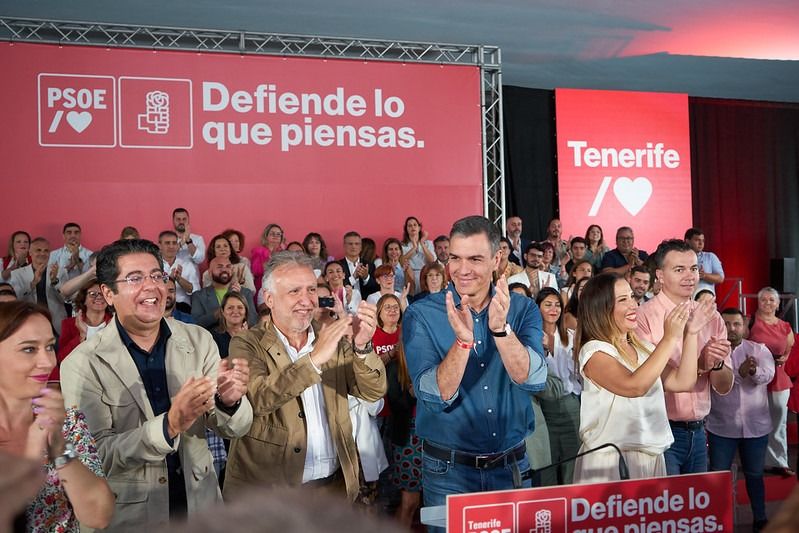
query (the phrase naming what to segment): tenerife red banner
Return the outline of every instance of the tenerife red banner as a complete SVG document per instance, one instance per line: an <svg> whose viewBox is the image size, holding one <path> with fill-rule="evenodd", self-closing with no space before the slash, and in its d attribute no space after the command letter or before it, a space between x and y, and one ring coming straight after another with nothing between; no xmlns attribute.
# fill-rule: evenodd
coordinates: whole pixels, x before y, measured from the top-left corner
<svg viewBox="0 0 799 533"><path fill-rule="evenodd" d="M455 495L447 497L447 532L452 533L675 533L733 531L732 477L730 471L613 482Z"/></svg>
<svg viewBox="0 0 799 533"><path fill-rule="evenodd" d="M84 243L92 247L118 237L121 227L134 224L148 239L171 227L171 210L178 206L190 209L192 231L210 236L230 226L242 230L254 242L268 222L281 223L288 240L301 240L306 232L319 230L338 253L343 232L354 229L373 237L400 236L406 215L418 216L430 234L447 231L455 218L482 212L482 174L480 70L476 67L366 61L6 43L0 45L0 65L5 74L0 93L5 105L0 178L5 198L0 235L19 229L56 238L64 221L75 221L84 225Z"/></svg>
<svg viewBox="0 0 799 533"><path fill-rule="evenodd" d="M687 94L677 94L556 89L556 110L560 211L564 235L583 235L590 224L602 226L606 244L614 249L616 228L623 226L633 227L636 248L652 252L664 238L681 237L692 224L689 123Z"/></svg>

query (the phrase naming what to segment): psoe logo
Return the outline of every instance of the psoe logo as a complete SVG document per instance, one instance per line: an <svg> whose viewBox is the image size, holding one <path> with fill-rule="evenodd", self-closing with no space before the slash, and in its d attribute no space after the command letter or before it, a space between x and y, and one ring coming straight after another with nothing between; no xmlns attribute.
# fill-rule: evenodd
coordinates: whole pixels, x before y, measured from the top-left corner
<svg viewBox="0 0 799 533"><path fill-rule="evenodd" d="M193 146L192 82L188 79L159 78L151 77L123 77L118 79L119 106L120 146L124 148L189 149Z"/></svg>
<svg viewBox="0 0 799 533"><path fill-rule="evenodd" d="M40 146L61 147L116 147L115 79L109 76L51 73L39 73L38 78L38 134Z"/></svg>
<svg viewBox="0 0 799 533"><path fill-rule="evenodd" d="M517 505L517 511L518 533L567 533L567 503L566 498L554 498L541 500L519 502Z"/></svg>

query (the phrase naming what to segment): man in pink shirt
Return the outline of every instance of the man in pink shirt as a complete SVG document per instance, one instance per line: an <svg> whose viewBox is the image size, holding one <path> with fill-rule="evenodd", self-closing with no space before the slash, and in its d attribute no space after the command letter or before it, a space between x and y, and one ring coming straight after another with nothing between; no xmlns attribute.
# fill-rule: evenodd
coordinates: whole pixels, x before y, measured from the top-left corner
<svg viewBox="0 0 799 533"><path fill-rule="evenodd" d="M775 373L775 363L772 354L764 344L742 339L745 329L743 315L739 309L731 308L723 310L722 315L732 348L731 358L734 371L734 384L730 393L724 396L711 392L712 407L706 421L710 454L710 470L729 470L737 452L739 452L753 515L754 530L759 531L766 523L764 474L766 450L772 426L769 408L769 394L767 388Z"/></svg>
<svg viewBox="0 0 799 533"><path fill-rule="evenodd" d="M722 318L718 313L700 332L698 340L700 351L698 378L693 391L678 393L665 392L666 407L675 443L664 453L668 475L674 475L707 471L708 464L704 420L711 408L710 387L723 396L731 390L733 379L730 358L730 345ZM677 304L691 299L699 278L699 272L696 253L681 239L670 239L662 242L655 253L656 276L662 287L657 296L642 305L638 312L638 327L636 332L639 337L656 345L662 338L664 318ZM676 368L679 364L681 355L680 347L671 356L669 364Z"/></svg>

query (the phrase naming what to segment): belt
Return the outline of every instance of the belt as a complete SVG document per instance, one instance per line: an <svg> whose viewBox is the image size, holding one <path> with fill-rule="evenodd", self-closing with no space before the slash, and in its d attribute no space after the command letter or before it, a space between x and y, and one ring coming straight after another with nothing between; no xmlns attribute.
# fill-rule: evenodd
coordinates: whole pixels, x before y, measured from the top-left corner
<svg viewBox="0 0 799 533"><path fill-rule="evenodd" d="M472 454L444 448L424 440L423 445L423 452L436 459L449 462L453 462L479 469L489 469L506 465L508 458L512 458L516 461L523 459L526 452L526 447L524 442L513 448L505 452L490 454Z"/></svg>
<svg viewBox="0 0 799 533"><path fill-rule="evenodd" d="M670 427L692 431L703 429L704 424L704 420L690 421L675 421L669 420Z"/></svg>
<svg viewBox="0 0 799 533"><path fill-rule="evenodd" d="M324 478L314 479L309 481L302 484L302 487L307 488L317 488L326 486L343 477L343 472L341 468L339 468L332 474Z"/></svg>

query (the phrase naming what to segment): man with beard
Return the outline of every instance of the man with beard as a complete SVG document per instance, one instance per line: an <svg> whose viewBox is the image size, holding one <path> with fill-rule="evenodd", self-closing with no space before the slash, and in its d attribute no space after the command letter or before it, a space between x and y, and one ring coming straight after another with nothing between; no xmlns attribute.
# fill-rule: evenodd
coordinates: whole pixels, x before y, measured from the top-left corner
<svg viewBox="0 0 799 533"><path fill-rule="evenodd" d="M377 324L376 307L362 300L354 314L343 313L322 327L312 320L318 307L317 281L310 258L305 253L284 251L273 254L265 266L263 289L266 303L271 310L270 321L233 337L230 344L230 357L246 358L252 370L248 393L258 417L247 436L232 441L227 468L224 491L226 500L232 501L251 491L252 485L301 486L308 491L329 492L353 501L359 492L359 474L358 455L349 412L348 394L371 402L379 400L386 392L385 366L375 352L372 340Z"/></svg>
<svg viewBox="0 0 799 533"><path fill-rule="evenodd" d="M730 359L730 344L722 317L715 311L715 316L699 331L698 338L699 356L697 381L691 392L665 392L666 408L674 440L672 445L664 454L668 475L706 472L708 465L704 421L711 408L710 388L721 395L728 394L733 384L733 376ZM699 270L696 253L681 238L662 241L655 253L656 275L661 285L661 291L652 299L641 306L637 314L638 326L636 332L638 337L655 345L664 337L664 318L679 304L690 300L695 307L692 299L699 277ZM678 347L671 356L668 364L675 368L679 366L682 354Z"/></svg>
<svg viewBox="0 0 799 533"><path fill-rule="evenodd" d="M506 226L506 236L511 241L512 245L511 253L508 260L520 266L524 266L524 253L530 241L521 237L523 224L521 217L516 216L512 216L507 219Z"/></svg>
<svg viewBox="0 0 799 533"><path fill-rule="evenodd" d="M189 217L188 211L184 208L177 208L173 210L173 226L178 238L179 251L178 252L178 258L185 260L191 260L194 264L199 265L205 259L206 247L203 237L198 234L194 234L190 232Z"/></svg>
<svg viewBox="0 0 799 533"><path fill-rule="evenodd" d="M541 245L532 241L526 248L524 253L525 267L524 271L507 279L508 284L521 283L530 289L534 300L538 293L543 287L550 287L558 291L557 280L553 274L540 269L544 253Z"/></svg>
<svg viewBox="0 0 799 533"><path fill-rule="evenodd" d="M449 250L450 240L448 236L444 235L439 235L434 241L434 249L436 256L437 260L442 266L446 266L448 262L449 258Z"/></svg>
<svg viewBox="0 0 799 533"><path fill-rule="evenodd" d="M728 308L721 312L732 349L731 359L734 370L734 386L728 395L722 395L711 392L711 409L706 420L710 458L710 471L730 470L737 451L740 456L753 516L754 531L758 531L766 524L765 488L763 479L768 438L773 426L769 410L768 385L775 373L774 357L764 344L742 339L746 328L742 312L735 308Z"/></svg>
<svg viewBox="0 0 799 533"><path fill-rule="evenodd" d="M627 277L632 268L636 266L643 265L648 256L647 252L637 249L634 245L634 234L632 228L626 226L618 228L616 235L616 248L605 253L601 265L601 272L613 272L623 276Z"/></svg>
<svg viewBox="0 0 799 533"><path fill-rule="evenodd" d="M635 300L641 305L650 299L645 295L649 290L651 277L650 273L646 267L642 265L638 265L631 270L630 283Z"/></svg>
<svg viewBox="0 0 799 533"><path fill-rule="evenodd" d="M170 276L166 284L166 305L164 314L164 318L172 318L185 323L194 324L195 322L190 313L185 313L176 307L176 284L174 279Z"/></svg>
<svg viewBox="0 0 799 533"><path fill-rule="evenodd" d="M229 291L238 292L245 298L248 308L248 323L251 328L257 323L258 315L254 306L254 293L245 287L241 287L233 274L232 265L229 258L224 258L217 256L209 262L209 270L212 280L212 285L195 292L191 296L192 308L191 313L195 323L209 329L217 326L219 322L220 304L225 294Z"/></svg>
<svg viewBox="0 0 799 533"><path fill-rule="evenodd" d="M64 246L51 252L48 265L58 264L59 271L58 277L61 282L74 278L89 269L89 257L93 251L86 248L81 245L81 228L79 224L73 222L69 222L64 225L63 230Z"/></svg>
<svg viewBox="0 0 799 533"><path fill-rule="evenodd" d="M546 238L543 242L549 242L553 246L555 253L552 263L556 266L560 266L564 258L568 256L569 243L561 238L562 232L562 226L561 221L557 218L553 218L549 223L547 227L547 233Z"/></svg>

